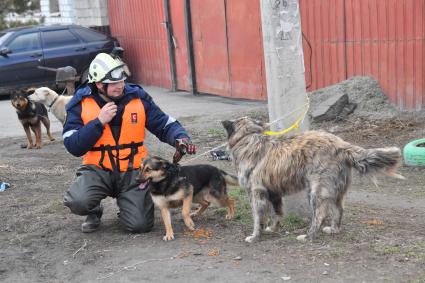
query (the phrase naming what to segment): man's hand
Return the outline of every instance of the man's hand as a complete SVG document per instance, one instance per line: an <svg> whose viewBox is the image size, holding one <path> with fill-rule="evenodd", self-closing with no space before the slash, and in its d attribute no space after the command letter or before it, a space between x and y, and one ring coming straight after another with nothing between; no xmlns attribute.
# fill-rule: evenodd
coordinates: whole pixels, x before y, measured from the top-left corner
<svg viewBox="0 0 425 283"><path fill-rule="evenodd" d="M187 138L183 138L181 139L177 139L176 142L176 151L173 157L173 163L178 163L185 154L195 154L196 152L196 146L192 144L192 142Z"/></svg>
<svg viewBox="0 0 425 283"><path fill-rule="evenodd" d="M100 112L98 116L98 118L102 124L103 125L110 122L115 116L117 112L117 105L113 102L108 102L102 107Z"/></svg>

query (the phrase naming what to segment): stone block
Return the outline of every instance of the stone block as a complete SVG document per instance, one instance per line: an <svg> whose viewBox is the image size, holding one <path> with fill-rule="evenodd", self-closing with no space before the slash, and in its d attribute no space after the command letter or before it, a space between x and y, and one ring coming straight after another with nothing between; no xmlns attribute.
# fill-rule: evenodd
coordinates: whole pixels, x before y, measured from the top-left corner
<svg viewBox="0 0 425 283"><path fill-rule="evenodd" d="M317 105L315 109L312 110L311 115L314 122L319 122L333 120L337 119L339 115L343 110L349 102L347 94L343 93L334 93Z"/></svg>

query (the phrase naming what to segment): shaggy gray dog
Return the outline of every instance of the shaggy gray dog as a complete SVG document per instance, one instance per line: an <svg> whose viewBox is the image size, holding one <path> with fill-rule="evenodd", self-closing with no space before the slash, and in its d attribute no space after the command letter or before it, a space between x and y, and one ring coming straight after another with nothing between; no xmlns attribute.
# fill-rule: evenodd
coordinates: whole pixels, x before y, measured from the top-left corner
<svg viewBox="0 0 425 283"><path fill-rule="evenodd" d="M258 239L261 233L261 228L271 212L270 221L267 231L277 231L282 215L282 197L286 195L307 189L309 194L309 200L312 210L311 225L306 235L301 235L296 239L303 240L308 238L312 241L325 219L329 217L330 225L323 228L323 232L330 234L339 233L343 211L343 203L345 195L351 183L352 169L356 169L360 174L373 176L377 173L382 173L392 177L404 179L397 172L402 160L400 149L395 147L368 149L353 145L332 134L319 131L310 131L293 136L282 135L270 136L262 134L265 129L265 124L245 117L232 121L222 121L228 135L228 146L234 163L237 169L239 183L250 195L254 224L253 233L244 240L250 243Z"/></svg>

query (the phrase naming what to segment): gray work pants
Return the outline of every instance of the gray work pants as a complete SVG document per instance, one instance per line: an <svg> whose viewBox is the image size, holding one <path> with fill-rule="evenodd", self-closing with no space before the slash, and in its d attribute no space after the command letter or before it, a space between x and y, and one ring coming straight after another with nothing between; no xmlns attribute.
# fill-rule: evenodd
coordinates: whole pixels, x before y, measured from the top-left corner
<svg viewBox="0 0 425 283"><path fill-rule="evenodd" d="M98 214L101 209L100 204L101 200L109 196L115 198L119 209L119 219L126 229L134 233L148 232L152 229L154 222L154 208L150 193L146 190L139 189L135 179L136 179L137 170L133 170L126 175L126 171L118 174L104 170L94 165L82 165L77 171L75 180L64 196L64 205L70 208L71 212L78 215Z"/></svg>

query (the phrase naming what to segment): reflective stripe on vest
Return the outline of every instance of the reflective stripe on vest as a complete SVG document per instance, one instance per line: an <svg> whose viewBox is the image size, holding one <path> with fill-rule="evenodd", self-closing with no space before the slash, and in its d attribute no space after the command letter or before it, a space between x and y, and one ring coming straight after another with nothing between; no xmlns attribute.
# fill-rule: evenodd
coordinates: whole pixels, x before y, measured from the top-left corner
<svg viewBox="0 0 425 283"><path fill-rule="evenodd" d="M121 129L118 144L115 141L109 124L106 124L102 135L94 146L96 150L92 150L86 153L83 157L83 164L92 164L112 170L117 169L122 172L126 171L129 163L132 151L131 144L137 143L139 145L133 159L133 164L132 168L139 168L141 164L142 159L147 156L147 149L142 144L144 140L144 136L145 122L146 118L143 104L140 99L132 99L125 107L123 112ZM82 108L81 117L84 125L97 118L100 112L100 107L92 97L88 97L82 100ZM111 163L111 157L116 164L116 168ZM112 153L112 158L105 148L110 148L109 152ZM119 150L117 151L118 146Z"/></svg>

